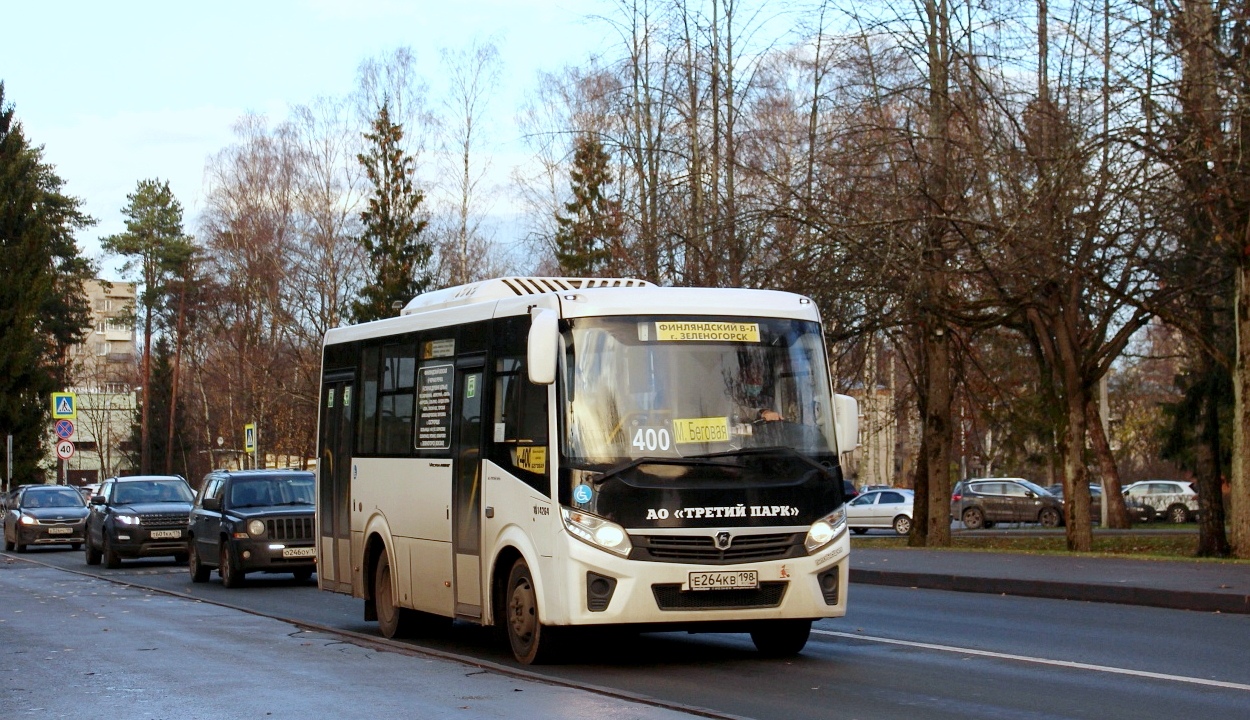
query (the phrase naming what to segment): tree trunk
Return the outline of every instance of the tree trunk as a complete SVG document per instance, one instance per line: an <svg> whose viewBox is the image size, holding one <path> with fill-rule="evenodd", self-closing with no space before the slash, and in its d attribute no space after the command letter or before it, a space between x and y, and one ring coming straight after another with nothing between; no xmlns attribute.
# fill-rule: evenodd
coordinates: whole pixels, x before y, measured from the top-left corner
<svg viewBox="0 0 1250 720"><path fill-rule="evenodd" d="M177 418L177 406L179 385L180 361L183 343L183 332L185 313L186 279L184 276L179 298L179 310L176 328L175 351L172 373L169 418L166 449L165 474L172 474L173 468L175 425Z"/></svg>
<svg viewBox="0 0 1250 720"><path fill-rule="evenodd" d="M1235 308L1236 353L1233 377L1234 397L1232 470L1230 479L1229 536L1233 552L1239 558L1250 558L1250 263L1243 252L1236 271Z"/></svg>
<svg viewBox="0 0 1250 720"><path fill-rule="evenodd" d="M1227 557L1231 550L1225 527L1226 517L1222 494L1223 477L1220 465L1221 448L1218 398L1225 388L1222 368L1206 349L1199 349L1196 361L1195 375L1201 379L1201 401L1192 438L1199 507L1199 538L1196 555L1204 557Z"/></svg>
<svg viewBox="0 0 1250 720"><path fill-rule="evenodd" d="M951 411L953 395L951 376L949 334L940 326L925 325L931 329L922 340L923 350L927 355L925 365L926 399L922 431L924 435L922 443L927 481L926 499L928 508L927 527L927 546L950 546L950 518Z"/></svg>
<svg viewBox="0 0 1250 720"><path fill-rule="evenodd" d="M149 433L149 421L151 401L150 382L150 366L152 323L152 311L149 305L145 310L144 335L144 346L142 360L142 402L140 428L140 474L151 474L151 453Z"/></svg>
<svg viewBox="0 0 1250 720"><path fill-rule="evenodd" d="M1088 431L1099 466L1103 489L1102 501L1106 508L1107 527L1121 529L1131 528L1131 523L1121 490L1121 483L1117 465L1106 435L1098 405L1091 400L1087 406Z"/></svg>

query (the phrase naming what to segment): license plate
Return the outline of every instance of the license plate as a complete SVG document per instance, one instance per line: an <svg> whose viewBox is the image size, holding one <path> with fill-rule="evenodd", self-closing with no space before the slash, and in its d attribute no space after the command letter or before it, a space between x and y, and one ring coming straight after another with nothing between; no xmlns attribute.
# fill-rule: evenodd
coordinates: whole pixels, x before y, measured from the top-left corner
<svg viewBox="0 0 1250 720"><path fill-rule="evenodd" d="M182 534L182 530L154 530L149 532L152 539L167 539L180 538Z"/></svg>
<svg viewBox="0 0 1250 720"><path fill-rule="evenodd" d="M285 558L296 558L315 557L315 547L301 547L299 548L284 548L281 555Z"/></svg>
<svg viewBox="0 0 1250 720"><path fill-rule="evenodd" d="M758 571L734 571L730 572L690 572L688 584L690 590L715 590L754 589L758 588Z"/></svg>
<svg viewBox="0 0 1250 720"><path fill-rule="evenodd" d="M69 535L73 533L73 528L67 527L51 527L47 529L48 535Z"/></svg>

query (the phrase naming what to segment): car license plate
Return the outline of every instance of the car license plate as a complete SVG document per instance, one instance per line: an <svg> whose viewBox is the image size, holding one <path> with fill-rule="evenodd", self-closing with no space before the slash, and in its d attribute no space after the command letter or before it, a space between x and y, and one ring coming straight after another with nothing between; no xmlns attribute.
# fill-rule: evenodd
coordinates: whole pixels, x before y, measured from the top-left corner
<svg viewBox="0 0 1250 720"><path fill-rule="evenodd" d="M180 538L182 534L182 530L154 530L150 532L150 537L153 539L167 539Z"/></svg>
<svg viewBox="0 0 1250 720"><path fill-rule="evenodd" d="M51 527L47 529L48 535L69 535L73 533L73 528L69 527Z"/></svg>
<svg viewBox="0 0 1250 720"><path fill-rule="evenodd" d="M315 547L300 547L298 548L284 548L281 555L285 558L296 558L315 557Z"/></svg>
<svg viewBox="0 0 1250 720"><path fill-rule="evenodd" d="M715 590L754 589L758 588L758 571L734 571L730 572L690 572L688 585L690 590Z"/></svg>

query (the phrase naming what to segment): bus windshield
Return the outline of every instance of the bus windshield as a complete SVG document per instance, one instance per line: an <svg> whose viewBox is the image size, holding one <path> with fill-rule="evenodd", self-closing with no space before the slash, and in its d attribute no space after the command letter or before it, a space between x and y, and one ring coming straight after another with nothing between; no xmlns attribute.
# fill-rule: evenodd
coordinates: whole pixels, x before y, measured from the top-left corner
<svg viewBox="0 0 1250 720"><path fill-rule="evenodd" d="M779 319L664 318L627 316L571 319L563 335L561 387L564 412L561 450L568 464L585 468L610 466L646 458L673 460L749 452L762 447L792 451L814 458L828 457L835 451L830 388L820 327L816 322Z"/></svg>

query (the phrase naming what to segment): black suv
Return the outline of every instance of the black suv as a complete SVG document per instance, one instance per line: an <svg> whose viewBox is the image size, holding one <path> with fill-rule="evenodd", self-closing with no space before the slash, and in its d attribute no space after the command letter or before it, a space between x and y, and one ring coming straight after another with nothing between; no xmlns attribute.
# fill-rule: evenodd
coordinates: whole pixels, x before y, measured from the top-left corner
<svg viewBox="0 0 1250 720"><path fill-rule="evenodd" d="M241 586L248 571L293 573L297 580L306 581L316 569L314 521L314 476L312 472L293 470L248 470L244 471L215 471L206 476L190 516L190 544L189 571L194 582L207 582L212 567L217 567L225 586L231 588Z"/></svg>
<svg viewBox="0 0 1250 720"><path fill-rule="evenodd" d="M132 558L171 555L179 562L185 562L187 557L186 525L194 494L186 480L179 476L146 475L110 478L102 483L97 494L91 497L84 547L87 565L98 565L102 558L107 568L119 568L122 558Z"/></svg>
<svg viewBox="0 0 1250 720"><path fill-rule="evenodd" d="M997 522L1035 522L1047 527L1057 527L1063 524L1063 502L1043 488L1027 480L1016 478L981 478L962 481L956 484L951 496L951 515L954 520L962 521L968 529L990 528Z"/></svg>

